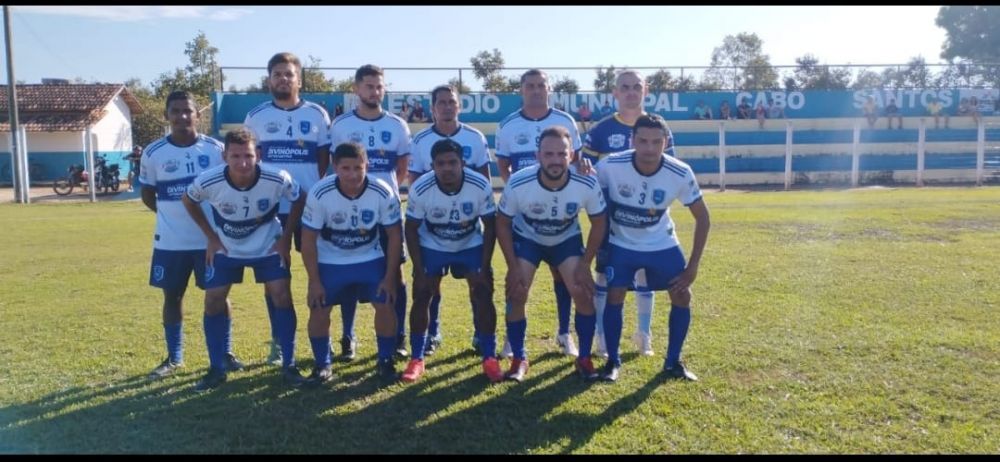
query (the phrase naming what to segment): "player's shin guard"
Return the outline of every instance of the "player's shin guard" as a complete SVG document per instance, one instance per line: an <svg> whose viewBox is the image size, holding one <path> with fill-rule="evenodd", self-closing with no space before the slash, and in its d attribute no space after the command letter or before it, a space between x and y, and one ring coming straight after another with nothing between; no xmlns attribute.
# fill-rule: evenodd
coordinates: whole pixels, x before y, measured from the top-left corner
<svg viewBox="0 0 1000 462"><path fill-rule="evenodd" d="M221 371L225 370L225 342L224 338L228 323L228 317L224 312L219 314L211 315L205 314L203 318L203 325L208 353L210 368Z"/></svg>
<svg viewBox="0 0 1000 462"><path fill-rule="evenodd" d="M315 362L315 369L322 369L330 365L332 361L331 355L330 338L329 336L324 336L320 337L309 337Z"/></svg>
<svg viewBox="0 0 1000 462"><path fill-rule="evenodd" d="M391 361L394 353L395 352L396 340L395 336L384 337L382 336L377 336L377 359L380 361Z"/></svg>
<svg viewBox="0 0 1000 462"><path fill-rule="evenodd" d="M603 315L605 310L605 306L607 298L607 289L606 285L601 285L600 282L595 287L595 307L596 313L595 313L597 321L596 323L595 330L597 336L603 336L604 334ZM603 274L597 279L603 280Z"/></svg>
<svg viewBox="0 0 1000 462"><path fill-rule="evenodd" d="M428 338L427 332L416 333L411 331L410 336L411 354L411 358L423 360L425 355L424 354L425 346L427 342Z"/></svg>
<svg viewBox="0 0 1000 462"><path fill-rule="evenodd" d="M295 347L295 336L297 320L296 314L293 307L286 308L276 307L275 312L275 319L277 322L277 327L278 339L282 349L282 367L287 368L295 365L294 359Z"/></svg>
<svg viewBox="0 0 1000 462"><path fill-rule="evenodd" d="M269 295L265 294L264 297L267 309L271 330L271 338L276 344L280 344L279 340L278 331L276 327L275 312L275 307L274 303L272 299Z"/></svg>
<svg viewBox="0 0 1000 462"><path fill-rule="evenodd" d="M405 335L407 299L407 288L405 283L401 283L398 287L396 295L395 305L394 307L396 316L397 328L396 336L401 337Z"/></svg>
<svg viewBox="0 0 1000 462"><path fill-rule="evenodd" d="M570 320L572 305L572 301L571 296L564 282L557 280L554 284L554 289L556 297L558 320L558 335L568 334L570 329Z"/></svg>
<svg viewBox="0 0 1000 462"><path fill-rule="evenodd" d="M623 322L623 303L615 304L607 303L603 316L604 332L609 361L617 365L621 365L621 360L619 354L620 341Z"/></svg>
<svg viewBox="0 0 1000 462"><path fill-rule="evenodd" d="M667 355L666 362L669 367L674 367L680 361L681 350L689 328L691 317L690 308L672 305L669 317L669 332Z"/></svg>
<svg viewBox="0 0 1000 462"><path fill-rule="evenodd" d="M428 330L427 334L429 338L434 338L439 334L440 318L439 320L441 298L441 294L439 293L433 296L430 303L429 312Z"/></svg>
<svg viewBox="0 0 1000 462"><path fill-rule="evenodd" d="M169 360L174 363L183 363L183 322L178 322L177 324L171 325L164 324L164 328L166 345Z"/></svg>
<svg viewBox="0 0 1000 462"><path fill-rule="evenodd" d="M357 299L351 299L342 302L340 305L340 309L342 318L342 338L346 338L355 339L354 322L357 304Z"/></svg>
<svg viewBox="0 0 1000 462"><path fill-rule="evenodd" d="M637 286L635 294L637 307L638 331L646 334L651 337L652 333L651 323L654 304L654 294L648 287L642 286Z"/></svg>
<svg viewBox="0 0 1000 462"><path fill-rule="evenodd" d="M596 314L584 315L578 312L575 315L575 326L579 341L579 351L578 358L583 358L590 357L595 330L596 318Z"/></svg>
<svg viewBox="0 0 1000 462"><path fill-rule="evenodd" d="M506 321L507 332L507 336L510 343L514 358L519 359L526 359L526 354L524 345L526 333L526 328L527 322L525 318L518 321Z"/></svg>

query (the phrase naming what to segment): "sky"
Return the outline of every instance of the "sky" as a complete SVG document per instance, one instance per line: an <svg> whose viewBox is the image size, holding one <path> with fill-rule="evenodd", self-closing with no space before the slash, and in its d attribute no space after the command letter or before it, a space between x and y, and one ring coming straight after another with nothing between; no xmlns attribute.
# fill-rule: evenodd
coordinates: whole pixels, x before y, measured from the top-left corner
<svg viewBox="0 0 1000 462"><path fill-rule="evenodd" d="M39 84L42 78L81 78L87 81L122 82L135 76L147 85L161 74L189 64L183 48L202 30L219 52L216 58L222 67L261 67L257 70L225 70L226 87L259 82L268 59L278 51L291 51L308 63L309 56L319 59L323 67L355 68L368 62L385 67L390 91L425 91L458 75L457 67L470 67L470 58L482 50L500 49L508 67L539 67L551 75L575 78L583 90L592 90L596 66L666 67L676 76L682 66L708 66L714 48L721 46L726 35L750 32L758 34L772 65L795 65L795 58L811 53L823 64L901 64L918 55L929 64L944 63L939 54L947 33L935 24L938 6L278 6L11 6L15 80ZM467 69L461 78L476 91L482 87ZM352 71L327 71L327 76L341 79L354 75ZM400 70L407 67L442 67L454 70ZM587 67L582 70L561 70L556 67ZM0 83L9 82L4 70Z"/></svg>

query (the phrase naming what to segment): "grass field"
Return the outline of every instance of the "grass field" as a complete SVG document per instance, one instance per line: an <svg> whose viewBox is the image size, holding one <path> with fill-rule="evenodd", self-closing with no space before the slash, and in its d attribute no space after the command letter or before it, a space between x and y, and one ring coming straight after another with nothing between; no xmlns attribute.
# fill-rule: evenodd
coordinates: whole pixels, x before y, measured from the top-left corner
<svg viewBox="0 0 1000 462"><path fill-rule="evenodd" d="M556 351L554 298L548 277L540 277L529 301L528 347L533 364L525 383L488 385L470 348L471 318L463 284L446 278L442 329L446 339L419 383L379 389L375 379L372 310L363 305L358 311L359 359L348 365L335 363L336 380L328 390L291 390L283 387L273 366L263 366L269 333L261 286L246 284L234 287L234 351L252 366L212 393L197 395L190 388L207 366L201 318L201 291L188 290L184 371L159 383L144 377L164 357L159 292L146 284L154 215L138 203L0 204L0 453L765 453L1000 453L1000 197L1000 188L946 188L707 194L713 226L695 290L691 330L684 351L686 363L702 380L695 383L663 382L656 377L663 358L638 356L628 339L635 327L634 302L627 300L623 375L617 384L584 384L574 375L571 360ZM293 266L293 291L299 306L297 357L306 369L313 364L305 329L305 274L299 260ZM665 352L668 300L658 293L654 322L656 350ZM686 209L673 212L683 246L690 247L692 221ZM500 307L504 266L498 250L495 262Z"/></svg>

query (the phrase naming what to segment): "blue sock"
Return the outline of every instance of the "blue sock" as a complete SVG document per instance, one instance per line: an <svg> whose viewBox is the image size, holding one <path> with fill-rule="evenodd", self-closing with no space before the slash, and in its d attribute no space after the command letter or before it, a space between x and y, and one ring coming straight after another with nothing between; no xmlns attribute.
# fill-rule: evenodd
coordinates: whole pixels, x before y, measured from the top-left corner
<svg viewBox="0 0 1000 462"><path fill-rule="evenodd" d="M164 324L164 328L168 357L171 362L178 363L183 362L183 337L182 322L179 322L174 325L168 325Z"/></svg>
<svg viewBox="0 0 1000 462"><path fill-rule="evenodd" d="M203 324L210 365L210 369L225 370L225 353L224 334L226 326L227 317L225 312L211 316L206 313L203 318Z"/></svg>
<svg viewBox="0 0 1000 462"><path fill-rule="evenodd" d="M496 358L496 338L495 334L477 334L479 339L482 355L484 360L488 358Z"/></svg>
<svg viewBox="0 0 1000 462"><path fill-rule="evenodd" d="M396 340L395 336L384 337L377 335L377 357L379 361L391 361L395 350Z"/></svg>
<svg viewBox="0 0 1000 462"><path fill-rule="evenodd" d="M396 294L395 307L395 311L397 323L397 337L403 337L405 334L407 300L407 292L405 284L400 284Z"/></svg>
<svg viewBox="0 0 1000 462"><path fill-rule="evenodd" d="M315 361L315 368L322 369L330 365L332 360L331 355L330 338L329 336L315 337L309 336Z"/></svg>
<svg viewBox="0 0 1000 462"><path fill-rule="evenodd" d="M679 362L683 343L687 334L691 318L690 308L676 305L672 305L669 317L669 333L666 363L667 367L674 367Z"/></svg>
<svg viewBox="0 0 1000 462"><path fill-rule="evenodd" d="M274 342L278 344L278 331L275 324L275 307L273 301L269 295L265 294L264 296L271 328L271 337Z"/></svg>
<svg viewBox="0 0 1000 462"><path fill-rule="evenodd" d="M596 324L596 314L586 315L578 313L575 314L575 326L579 340L579 358L585 358L590 357L594 336Z"/></svg>
<svg viewBox="0 0 1000 462"><path fill-rule="evenodd" d="M651 336L652 331L651 326L654 297L654 293L644 286L637 286L635 293L637 309L637 330Z"/></svg>
<svg viewBox="0 0 1000 462"><path fill-rule="evenodd" d="M556 296L558 319L558 335L568 334L570 329L571 303L572 302L570 294L564 282L560 281L554 283L554 289Z"/></svg>
<svg viewBox="0 0 1000 462"><path fill-rule="evenodd" d="M287 368L295 365L294 359L295 349L295 335L297 320L296 314L293 307L285 308L276 307L275 312L275 319L277 323L278 340L282 350L282 367Z"/></svg>
<svg viewBox="0 0 1000 462"><path fill-rule="evenodd" d="M440 293L433 296L430 303L428 331L428 336L432 338L437 336L439 334L440 318L439 320L441 296Z"/></svg>
<svg viewBox="0 0 1000 462"><path fill-rule="evenodd" d="M470 307L472 312L473 326L474 330L473 335L474 338L480 338L480 334L478 330L477 323L475 322L476 318L476 309L474 304L470 299Z"/></svg>
<svg viewBox="0 0 1000 462"><path fill-rule="evenodd" d="M410 336L411 354L411 358L423 360L424 358L424 351L428 336L427 332L415 333L411 331Z"/></svg>
<svg viewBox="0 0 1000 462"><path fill-rule="evenodd" d="M619 355L619 349L623 323L623 303L615 304L607 303L605 309L603 318L605 339L609 361L617 365L621 366L621 359Z"/></svg>
<svg viewBox="0 0 1000 462"><path fill-rule="evenodd" d="M346 338L355 339L354 322L357 304L357 300L352 298L341 303L340 308L342 319L342 338Z"/></svg>
<svg viewBox="0 0 1000 462"><path fill-rule="evenodd" d="M526 354L524 345L526 333L526 327L527 323L526 318L518 321L506 321L508 339L510 343L514 358L519 359L526 359Z"/></svg>
<svg viewBox="0 0 1000 462"><path fill-rule="evenodd" d="M226 320L223 341L225 353L232 353L232 321L230 315L225 317Z"/></svg>

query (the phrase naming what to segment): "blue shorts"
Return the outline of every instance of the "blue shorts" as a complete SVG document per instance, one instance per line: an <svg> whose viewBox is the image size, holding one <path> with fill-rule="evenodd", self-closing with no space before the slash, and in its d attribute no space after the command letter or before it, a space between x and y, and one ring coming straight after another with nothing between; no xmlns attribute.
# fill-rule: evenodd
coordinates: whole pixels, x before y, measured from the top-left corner
<svg viewBox="0 0 1000 462"><path fill-rule="evenodd" d="M294 249L301 253L301 247L302 231L301 218L299 223L296 227L293 235ZM277 214L283 230L286 225L289 215L290 214Z"/></svg>
<svg viewBox="0 0 1000 462"><path fill-rule="evenodd" d="M319 263L319 273L320 279L326 293L326 299L323 305L325 307L337 305L350 300L362 300L383 303L387 300L386 295L378 296L378 285L385 276L386 262L384 258L377 259L359 263L339 265Z"/></svg>
<svg viewBox="0 0 1000 462"><path fill-rule="evenodd" d="M212 267L206 268L205 283L205 289L217 288L236 283L243 283L244 267L252 267L255 275L255 282L262 283L282 279L291 279L291 274L288 268L283 266L280 255L275 254L267 257L251 258L232 258L220 253L214 256L214 263Z"/></svg>
<svg viewBox="0 0 1000 462"><path fill-rule="evenodd" d="M387 255L388 238L383 225L378 225L380 247L382 248L385 255ZM407 255L405 243L405 235L402 228L402 222L400 222L401 226L400 245L400 263L402 264L407 261Z"/></svg>
<svg viewBox="0 0 1000 462"><path fill-rule="evenodd" d="M154 247L151 263L149 285L164 289L181 290L186 289L191 273L194 272L196 285L200 288L205 288L205 250L184 250L180 251L156 249Z"/></svg>
<svg viewBox="0 0 1000 462"><path fill-rule="evenodd" d="M659 251L643 252L630 250L609 244L609 251L608 266L604 269L609 288L616 287L626 287L633 283L636 271L645 268L648 290L667 290L669 286L669 281L683 272L686 265L685 257L679 246Z"/></svg>
<svg viewBox="0 0 1000 462"><path fill-rule="evenodd" d="M475 247L457 252L445 252L431 249L421 246L421 252L425 274L432 277L448 275L449 269L454 279L459 279L464 278L467 273L479 273L482 268L482 256L483 246L480 245Z"/></svg>
<svg viewBox="0 0 1000 462"><path fill-rule="evenodd" d="M583 255L584 251L581 233L577 234L554 246L544 246L538 243L514 233L514 245L515 255L528 261L537 267L540 261L544 261L554 268L570 257Z"/></svg>

